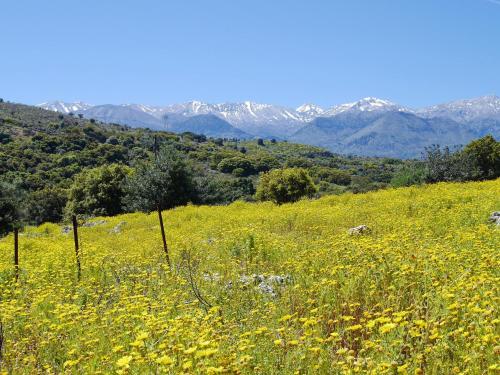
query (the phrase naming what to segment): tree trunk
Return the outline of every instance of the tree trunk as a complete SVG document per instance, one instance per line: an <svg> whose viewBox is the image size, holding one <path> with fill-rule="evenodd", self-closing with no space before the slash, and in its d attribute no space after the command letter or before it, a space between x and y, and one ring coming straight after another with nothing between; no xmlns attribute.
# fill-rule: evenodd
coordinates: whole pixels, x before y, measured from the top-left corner
<svg viewBox="0 0 500 375"><path fill-rule="evenodd" d="M77 277L79 281L81 277L81 269L80 258L79 249L78 230L78 226L77 219L75 215L72 216L73 230L74 237L75 251L76 258L77 272Z"/></svg>
<svg viewBox="0 0 500 375"><path fill-rule="evenodd" d="M163 246L166 258L169 268L171 268L171 264L167 245L165 231L163 222L162 213L160 206L158 206L157 210L158 214L161 231Z"/></svg>

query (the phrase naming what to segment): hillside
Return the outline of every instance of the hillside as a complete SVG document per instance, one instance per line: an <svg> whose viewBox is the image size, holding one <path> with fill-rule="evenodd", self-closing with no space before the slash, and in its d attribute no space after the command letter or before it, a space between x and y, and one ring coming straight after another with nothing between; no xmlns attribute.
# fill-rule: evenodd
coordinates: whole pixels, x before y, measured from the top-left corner
<svg viewBox="0 0 500 375"><path fill-rule="evenodd" d="M321 374L344 373L408 374L495 373L498 369L498 293L500 236L497 227L487 221L490 212L500 209L500 180L462 184L439 184L354 195L348 194L280 206L239 202L225 207L189 206L165 212L168 241L173 262L172 272L165 264L156 215L131 214L108 218L97 218L80 228L82 279L76 282L72 234L53 224L27 228L20 236L20 281L13 282L12 235L0 240L0 319L3 330L3 353L2 370L8 373L162 373ZM368 225L372 231L359 236L348 236L347 229L362 224Z"/></svg>
<svg viewBox="0 0 500 375"><path fill-rule="evenodd" d="M394 159L351 157L337 155L318 147L282 142L265 141L259 146L256 140L240 141L232 138L245 134L218 118L217 130L225 130L228 139L209 138L188 132L176 133L115 125L41 109L36 107L10 103L0 103L0 180L13 184L30 194L42 192L33 196L34 204L47 201L47 194L57 198L56 212L61 216L68 189L77 175L87 169L113 164L133 165L138 161L151 158L156 136L159 145L171 144L189 161L199 188L193 201L199 204L225 204L238 199L252 200L259 173L275 168L286 167L302 167L307 169L320 188L319 194L374 190L388 185L393 175L407 163ZM199 130L203 125L203 118L193 117L184 120ZM187 128L175 128L180 131Z"/></svg>

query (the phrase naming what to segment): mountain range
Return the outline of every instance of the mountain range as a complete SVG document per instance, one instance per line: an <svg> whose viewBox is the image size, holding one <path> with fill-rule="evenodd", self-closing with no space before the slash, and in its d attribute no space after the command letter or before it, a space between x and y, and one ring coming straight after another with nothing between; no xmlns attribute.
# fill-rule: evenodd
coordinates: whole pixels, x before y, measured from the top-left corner
<svg viewBox="0 0 500 375"><path fill-rule="evenodd" d="M299 143L321 146L338 153L377 156L409 158L419 157L426 147L435 144L450 146L463 145L476 138L489 134L500 137L500 98L493 95L465 100L460 100L418 109L412 109L387 100L369 97L353 102L325 108L312 104L305 104L295 109L274 105L250 102L213 104L198 101L162 106L151 106L140 104L106 105L92 105L80 102L68 103L57 101L42 103L39 107L63 113L74 113L105 122L177 132L191 131L213 137L249 139L254 138L271 138L284 139Z"/></svg>

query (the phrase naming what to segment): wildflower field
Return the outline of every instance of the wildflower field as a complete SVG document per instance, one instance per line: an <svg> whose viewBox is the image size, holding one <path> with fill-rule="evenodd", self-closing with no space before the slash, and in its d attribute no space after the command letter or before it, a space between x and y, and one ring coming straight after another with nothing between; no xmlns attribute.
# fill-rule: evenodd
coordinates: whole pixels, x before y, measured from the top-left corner
<svg viewBox="0 0 500 375"><path fill-rule="evenodd" d="M98 373L303 374L369 373L374 374L499 374L500 368L498 289L500 278L500 229L486 220L491 212L500 209L500 180L479 183L430 185L355 195L348 194L285 205L239 203L223 207L184 207L164 212L172 269L166 264L156 215L133 214L92 220L97 225L80 228L82 276L77 282L72 232L64 233L59 225L49 224L23 230L20 236L20 270L17 284L14 279L12 234L0 240L0 319L2 323L0 373ZM359 235L348 235L348 228L365 224L372 230Z"/></svg>

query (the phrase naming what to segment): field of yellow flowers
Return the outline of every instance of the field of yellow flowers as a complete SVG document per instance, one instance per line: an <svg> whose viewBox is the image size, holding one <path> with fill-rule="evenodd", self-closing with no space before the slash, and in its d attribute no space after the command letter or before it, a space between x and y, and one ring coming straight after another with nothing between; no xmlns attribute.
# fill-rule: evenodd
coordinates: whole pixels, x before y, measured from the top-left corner
<svg viewBox="0 0 500 375"><path fill-rule="evenodd" d="M440 184L355 195L334 196L286 205L237 203L224 207L184 207L164 212L172 264L170 271L165 260L156 215L135 214L93 219L94 226L80 227L82 278L77 282L72 232L65 233L54 223L26 229L20 234L20 270L18 283L14 282L12 235L0 240L0 318L3 334L0 373L74 373L269 374L342 374L346 373L395 374L499 374L499 332L500 230L486 220L491 212L500 209L500 180L462 184ZM365 223L372 231L350 237L349 228Z"/></svg>

